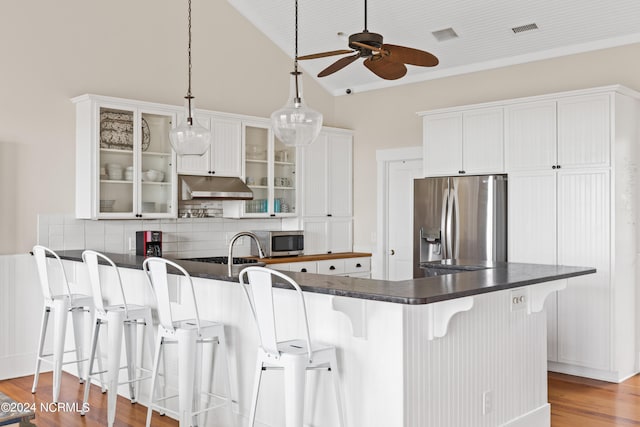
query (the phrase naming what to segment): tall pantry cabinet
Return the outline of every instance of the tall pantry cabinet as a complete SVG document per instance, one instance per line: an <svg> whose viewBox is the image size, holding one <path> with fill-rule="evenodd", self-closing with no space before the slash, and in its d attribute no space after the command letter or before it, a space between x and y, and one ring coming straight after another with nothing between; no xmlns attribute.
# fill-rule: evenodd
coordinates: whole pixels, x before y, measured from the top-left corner
<svg viewBox="0 0 640 427"><path fill-rule="evenodd" d="M638 93L616 86L536 98L505 106L505 158L509 181L508 257L510 262L522 262L590 266L598 269L595 274L569 279L567 288L548 298L545 305L548 322L548 348L549 370L618 382L638 372L636 314L637 291L636 276L637 156L639 104Z"/></svg>

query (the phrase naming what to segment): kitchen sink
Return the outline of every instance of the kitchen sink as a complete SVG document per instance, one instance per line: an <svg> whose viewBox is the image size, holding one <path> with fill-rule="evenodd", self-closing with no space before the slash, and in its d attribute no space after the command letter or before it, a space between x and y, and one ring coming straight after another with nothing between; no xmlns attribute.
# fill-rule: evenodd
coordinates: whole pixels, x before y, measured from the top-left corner
<svg viewBox="0 0 640 427"><path fill-rule="evenodd" d="M237 257L233 257L232 276L237 276L241 270L247 267L252 266L265 266L265 263L261 262L254 258ZM196 262L208 263L224 265L228 265L228 256L217 256L215 257L206 257L186 258L182 258L182 260Z"/></svg>

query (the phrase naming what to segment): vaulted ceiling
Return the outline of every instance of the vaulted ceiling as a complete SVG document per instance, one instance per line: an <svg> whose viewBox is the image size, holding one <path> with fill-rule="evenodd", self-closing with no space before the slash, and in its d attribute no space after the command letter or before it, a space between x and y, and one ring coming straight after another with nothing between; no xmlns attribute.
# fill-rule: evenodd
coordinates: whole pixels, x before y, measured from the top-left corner
<svg viewBox="0 0 640 427"><path fill-rule="evenodd" d="M406 46L430 52L439 58L439 65L431 68L408 65L408 74L399 80L383 80L364 67L360 59L331 75L321 78L315 77L319 72L335 61L346 55L300 61L303 72L310 74L328 91L335 95L343 95L348 88L353 92L359 92L543 59L632 43L640 42L640 0L485 0L368 0L368 30L383 35L385 43ZM321 52L348 48L348 35L364 30L364 0L299 0L299 56ZM290 57L294 57L294 0L228 0L234 7ZM441 40L433 34L451 28L457 37Z"/></svg>

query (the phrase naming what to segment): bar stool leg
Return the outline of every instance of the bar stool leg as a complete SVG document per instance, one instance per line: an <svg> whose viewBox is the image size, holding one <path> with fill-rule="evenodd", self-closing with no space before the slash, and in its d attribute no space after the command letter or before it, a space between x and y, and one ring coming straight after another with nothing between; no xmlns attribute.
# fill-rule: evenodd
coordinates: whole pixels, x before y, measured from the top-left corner
<svg viewBox="0 0 640 427"><path fill-rule="evenodd" d="M32 387L32 393L36 392L37 385L38 383L41 364L46 333L50 311L50 307L45 306L43 310L38 348L37 355L33 386Z"/></svg>
<svg viewBox="0 0 640 427"><path fill-rule="evenodd" d="M218 351L219 351L224 364L227 368L227 376L228 396L232 410L235 414L239 413L238 395L237 386L238 382L237 377L237 370L232 367L231 359L229 356L229 347L227 344L226 335L222 326L218 337L219 339Z"/></svg>
<svg viewBox="0 0 640 427"><path fill-rule="evenodd" d="M284 367L285 399L285 427L298 427L303 425L304 407L304 397L306 377L306 360L301 358L295 358L289 365Z"/></svg>
<svg viewBox="0 0 640 427"><path fill-rule="evenodd" d="M137 369L137 323L134 321L126 321L124 324L125 350L126 352L127 368L129 384L130 399L132 404L137 402L136 383L135 381Z"/></svg>
<svg viewBox="0 0 640 427"><path fill-rule="evenodd" d="M178 365L179 385L179 411L180 427L189 427L191 423L190 415L192 411L194 392L195 368L195 362L194 357L196 349L196 335L188 333L182 333L182 335L179 330L178 335L178 355L179 361Z"/></svg>
<svg viewBox="0 0 640 427"><path fill-rule="evenodd" d="M120 358L123 334L124 312L113 311L107 313L108 339L108 391L108 426L112 427L114 423L115 419L117 397L119 377Z"/></svg>
<svg viewBox="0 0 640 427"><path fill-rule="evenodd" d="M150 427L151 423L152 414L155 390L157 380L159 373L160 358L162 350L163 338L159 333L156 340L157 343L155 347L154 362L153 360L152 372L151 385L149 393L149 401L147 413L146 423L146 427Z"/></svg>
<svg viewBox="0 0 640 427"><path fill-rule="evenodd" d="M251 402L250 415L250 426L254 426L260 386L263 369L264 364L263 363L260 350L257 357L255 372L253 393Z"/></svg>
<svg viewBox="0 0 640 427"><path fill-rule="evenodd" d="M337 405L339 420L339 427L344 427L345 425L343 402L342 389L340 384L340 380L338 372L338 367L336 354L335 349L331 353L330 357L330 361L331 375L333 380Z"/></svg>
<svg viewBox="0 0 640 427"><path fill-rule="evenodd" d="M61 382L62 367L64 355L64 347L66 332L67 319L70 303L68 298L56 299L53 304L54 324L53 373L53 393L52 400L55 404L58 402L60 390Z"/></svg>
<svg viewBox="0 0 640 427"><path fill-rule="evenodd" d="M98 344L101 321L98 319L96 319L93 327L91 345L87 371L87 376L85 381L85 385L83 399L83 405L81 410L81 414L83 417L86 413L85 408L87 407L90 388L91 386L91 381L93 374L93 370ZM104 389L102 374L101 374L101 385ZM102 371L101 364L100 364L99 370ZM100 361L100 357L97 359Z"/></svg>
<svg viewBox="0 0 640 427"><path fill-rule="evenodd" d="M84 335L84 321L85 313L83 309L74 309L71 311L72 315L72 322L73 328L75 349L77 364L77 370L80 384L83 384L85 376L83 371L84 365L83 359L85 358L84 345L85 338Z"/></svg>

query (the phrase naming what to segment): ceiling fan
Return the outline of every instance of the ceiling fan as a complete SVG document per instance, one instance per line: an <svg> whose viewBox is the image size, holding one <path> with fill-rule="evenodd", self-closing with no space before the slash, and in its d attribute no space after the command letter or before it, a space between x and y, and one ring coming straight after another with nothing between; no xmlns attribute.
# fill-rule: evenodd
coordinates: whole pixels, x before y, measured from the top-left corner
<svg viewBox="0 0 640 427"><path fill-rule="evenodd" d="M394 80L403 77L407 72L406 64L427 67L437 66L440 60L429 52L407 47L382 43L384 38L381 34L369 32L367 28L367 0L364 0L364 31L349 36L349 46L352 50L337 50L302 56L296 59L301 60L314 59L337 55L356 54L349 56L343 57L327 67L319 73L317 77L323 77L333 74L360 58L365 58L363 64L376 75L387 80Z"/></svg>

